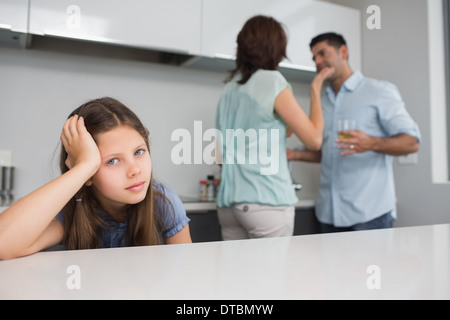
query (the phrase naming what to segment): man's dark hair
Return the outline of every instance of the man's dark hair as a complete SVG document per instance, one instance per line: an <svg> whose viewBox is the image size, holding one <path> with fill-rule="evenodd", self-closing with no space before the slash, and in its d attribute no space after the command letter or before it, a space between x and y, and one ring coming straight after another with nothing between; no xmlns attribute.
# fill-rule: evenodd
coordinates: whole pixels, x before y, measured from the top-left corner
<svg viewBox="0 0 450 320"><path fill-rule="evenodd" d="M312 39L310 43L310 47L311 49L318 43L323 41L327 41L328 45L332 46L338 49L343 45L347 45L346 41L345 40L342 35L336 33L330 32L328 33L324 33L317 36Z"/></svg>

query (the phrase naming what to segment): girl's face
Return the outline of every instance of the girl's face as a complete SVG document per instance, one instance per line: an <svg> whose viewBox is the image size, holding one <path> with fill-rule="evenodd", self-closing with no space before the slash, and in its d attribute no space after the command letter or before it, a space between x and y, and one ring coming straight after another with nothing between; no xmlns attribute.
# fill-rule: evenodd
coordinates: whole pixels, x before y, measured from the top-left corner
<svg viewBox="0 0 450 320"><path fill-rule="evenodd" d="M144 139L136 130L128 126L124 125L115 128L109 131L97 135L96 140L100 153L102 161L99 169L95 175L90 180L96 196L101 205L108 213L112 214L118 212L127 204L135 204L141 202L145 197L150 184L152 167L150 154Z"/></svg>

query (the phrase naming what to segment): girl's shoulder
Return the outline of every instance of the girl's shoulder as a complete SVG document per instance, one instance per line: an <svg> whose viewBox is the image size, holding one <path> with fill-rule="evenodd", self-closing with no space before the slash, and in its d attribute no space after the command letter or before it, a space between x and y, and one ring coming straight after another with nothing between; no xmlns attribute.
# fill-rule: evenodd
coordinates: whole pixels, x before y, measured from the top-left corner
<svg viewBox="0 0 450 320"><path fill-rule="evenodd" d="M159 205L156 211L162 223L162 230L163 238L168 238L175 235L189 223L190 219L188 218L182 202L178 195L169 187L158 181L153 181L153 188L164 196L164 198L162 198L158 201Z"/></svg>
<svg viewBox="0 0 450 320"><path fill-rule="evenodd" d="M173 195L177 196L177 195L171 188L159 181L155 180L153 180L153 189L167 196L173 196Z"/></svg>
<svg viewBox="0 0 450 320"><path fill-rule="evenodd" d="M180 198L176 192L166 185L159 181L155 180L153 182L153 186L154 190L158 192L164 196L169 202L173 208L175 212L179 211L181 209L185 210L184 209L184 207Z"/></svg>

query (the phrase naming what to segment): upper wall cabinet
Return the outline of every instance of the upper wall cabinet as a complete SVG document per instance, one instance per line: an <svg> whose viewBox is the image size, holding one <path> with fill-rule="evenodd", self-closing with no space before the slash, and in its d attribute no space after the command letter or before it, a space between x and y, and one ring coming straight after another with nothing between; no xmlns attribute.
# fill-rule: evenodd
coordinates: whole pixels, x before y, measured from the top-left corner
<svg viewBox="0 0 450 320"><path fill-rule="evenodd" d="M0 44L14 46L25 46L26 39L26 35L28 28L28 0L0 0Z"/></svg>
<svg viewBox="0 0 450 320"><path fill-rule="evenodd" d="M0 29L6 29L11 31L18 32L26 33L28 28L27 22L28 18L28 0L0 0Z"/></svg>
<svg viewBox="0 0 450 320"><path fill-rule="evenodd" d="M30 34L45 35L72 38L144 48L148 48L193 54L199 54L201 37L201 8L202 0L129 0L125 1L121 0L30 0L29 21L29 30ZM11 2L16 0L7 0Z"/></svg>
<svg viewBox="0 0 450 320"><path fill-rule="evenodd" d="M30 34L52 36L85 40L167 52L180 53L185 57L193 57L182 61L182 65L224 72L233 68L237 35L247 19L258 14L273 16L285 26L288 36L287 60L282 62L280 70L289 78L293 80L308 81L313 77L315 70L309 47L310 40L319 33L333 31L343 34L347 41L350 51L349 60L353 69L361 69L361 14L358 10L318 0L127 0L0 0L0 44L28 46Z"/></svg>
<svg viewBox="0 0 450 320"><path fill-rule="evenodd" d="M314 0L235 0L203 0L204 6L203 23L202 54L211 57L234 57L236 50L236 41L238 33L248 18L258 14L272 16L285 26L288 36L288 43L287 54L290 61L284 61L281 65L297 69L311 71L315 71L315 66L312 60L309 44L312 38L320 33L333 31L340 33L346 38L350 53L349 57L351 66L355 69L361 69L361 16L360 11L346 7Z"/></svg>

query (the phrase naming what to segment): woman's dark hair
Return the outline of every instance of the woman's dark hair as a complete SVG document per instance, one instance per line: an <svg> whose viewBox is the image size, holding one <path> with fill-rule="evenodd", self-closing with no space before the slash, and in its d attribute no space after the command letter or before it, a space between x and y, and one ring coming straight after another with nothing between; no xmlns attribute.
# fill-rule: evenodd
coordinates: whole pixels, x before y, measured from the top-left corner
<svg viewBox="0 0 450 320"><path fill-rule="evenodd" d="M242 76L238 84L245 84L258 69L273 70L277 70L279 63L286 57L287 37L285 31L282 25L272 17L259 15L251 18L245 23L242 29L239 33L237 39L236 68L231 71L226 81L228 82L239 72Z"/></svg>

